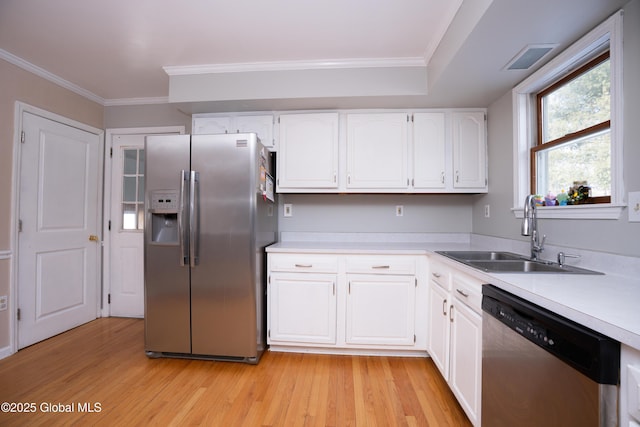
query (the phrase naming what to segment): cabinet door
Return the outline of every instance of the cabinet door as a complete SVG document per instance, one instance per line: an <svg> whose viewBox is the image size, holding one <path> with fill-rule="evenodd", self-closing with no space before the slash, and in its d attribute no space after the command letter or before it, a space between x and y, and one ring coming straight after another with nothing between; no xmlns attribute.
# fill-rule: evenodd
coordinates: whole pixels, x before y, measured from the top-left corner
<svg viewBox="0 0 640 427"><path fill-rule="evenodd" d="M339 117L337 113L319 113L317 114L291 114L280 116L280 134L277 160L278 164L277 171L278 176L277 185L279 191L310 189L319 189L334 190L338 188L337 174L338 170L338 131Z"/></svg>
<svg viewBox="0 0 640 427"><path fill-rule="evenodd" d="M408 174L408 117L406 113L379 113L375 114L347 114L347 188L354 190L405 190L409 187Z"/></svg>
<svg viewBox="0 0 640 427"><path fill-rule="evenodd" d="M232 119L228 116L217 116L215 117L194 117L192 121L192 134L220 134L229 133L232 128Z"/></svg>
<svg viewBox="0 0 640 427"><path fill-rule="evenodd" d="M487 189L487 168L485 112L457 112L452 114L452 126L453 158L454 178L453 187L461 189Z"/></svg>
<svg viewBox="0 0 640 427"><path fill-rule="evenodd" d="M433 282L430 282L429 291L429 319L428 342L428 351L433 361L445 379L449 378L450 321L449 316L450 298L449 293Z"/></svg>
<svg viewBox="0 0 640 427"><path fill-rule="evenodd" d="M447 161L445 121L446 116L444 112L436 112L432 113L415 113L413 119L413 148L414 152L413 161L413 187L416 189L444 189L446 186L446 180L451 180L451 172L446 169Z"/></svg>
<svg viewBox="0 0 640 427"><path fill-rule="evenodd" d="M414 345L415 335L415 300L416 284L414 276L400 276L348 275L348 288L346 314L346 344L387 345Z"/></svg>
<svg viewBox="0 0 640 427"><path fill-rule="evenodd" d="M477 426L480 420L481 386L482 342L482 321L481 316L459 301L454 298L451 328L451 344L450 377L449 382L452 390L473 424Z"/></svg>
<svg viewBox="0 0 640 427"><path fill-rule="evenodd" d="M234 118L233 125L233 131L238 133L247 132L253 132L257 134L262 144L271 150L275 149L273 134L273 115L249 115L247 116L238 116Z"/></svg>
<svg viewBox="0 0 640 427"><path fill-rule="evenodd" d="M336 276L327 274L274 274L270 278L268 301L268 327L269 333L268 342L308 343L317 344L336 344Z"/></svg>

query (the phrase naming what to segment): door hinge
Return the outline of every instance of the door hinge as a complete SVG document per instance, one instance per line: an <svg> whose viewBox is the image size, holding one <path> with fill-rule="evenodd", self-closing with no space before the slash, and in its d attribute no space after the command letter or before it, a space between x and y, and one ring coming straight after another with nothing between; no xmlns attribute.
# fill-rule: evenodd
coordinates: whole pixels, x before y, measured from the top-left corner
<svg viewBox="0 0 640 427"><path fill-rule="evenodd" d="M18 222L18 232L22 232L23 230L23 223L21 219L19 219Z"/></svg>
<svg viewBox="0 0 640 427"><path fill-rule="evenodd" d="M17 320L20 321L21 319L21 311L19 307L17 310Z"/></svg>
<svg viewBox="0 0 640 427"><path fill-rule="evenodd" d="M21 138L21 143L25 143L25 132L23 131L21 131L21 135L20 140Z"/></svg>
<svg viewBox="0 0 640 427"><path fill-rule="evenodd" d="M110 304L111 302L111 294L108 294L107 299L107 303Z"/></svg>
<svg viewBox="0 0 640 427"><path fill-rule="evenodd" d="M268 331L268 338L270 338L270 328Z"/></svg>

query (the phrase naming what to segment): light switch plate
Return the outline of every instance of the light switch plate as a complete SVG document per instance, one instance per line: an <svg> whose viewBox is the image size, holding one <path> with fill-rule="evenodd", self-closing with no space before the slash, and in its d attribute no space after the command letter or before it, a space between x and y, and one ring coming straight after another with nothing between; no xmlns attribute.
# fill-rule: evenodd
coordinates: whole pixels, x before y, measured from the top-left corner
<svg viewBox="0 0 640 427"><path fill-rule="evenodd" d="M640 222L640 192L630 192L628 195L628 208L629 222Z"/></svg>
<svg viewBox="0 0 640 427"><path fill-rule="evenodd" d="M284 204L284 211L283 213L284 217L290 217L293 215L292 208L292 204Z"/></svg>

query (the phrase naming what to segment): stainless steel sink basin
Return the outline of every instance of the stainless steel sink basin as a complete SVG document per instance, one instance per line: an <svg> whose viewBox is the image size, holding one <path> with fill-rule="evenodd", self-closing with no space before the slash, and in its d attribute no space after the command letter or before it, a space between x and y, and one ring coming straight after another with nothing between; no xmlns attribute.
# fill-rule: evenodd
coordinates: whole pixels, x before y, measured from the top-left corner
<svg viewBox="0 0 640 427"><path fill-rule="evenodd" d="M495 251L437 251L441 254L457 260L467 260L471 261L480 260L521 260L526 258L521 255L509 252Z"/></svg>
<svg viewBox="0 0 640 427"><path fill-rule="evenodd" d="M546 261L529 259L524 256L509 252L481 251L438 251L437 253L441 254L460 262L483 271L493 273L542 273L565 274L604 274L599 272L567 265L562 265Z"/></svg>

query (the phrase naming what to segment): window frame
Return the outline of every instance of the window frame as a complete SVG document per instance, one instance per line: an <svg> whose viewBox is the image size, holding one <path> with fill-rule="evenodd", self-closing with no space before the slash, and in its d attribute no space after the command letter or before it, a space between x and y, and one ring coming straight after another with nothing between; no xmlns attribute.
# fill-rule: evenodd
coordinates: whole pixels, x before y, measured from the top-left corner
<svg viewBox="0 0 640 427"><path fill-rule="evenodd" d="M597 55L574 71L561 78L536 94L536 109L537 137L536 144L531 147L530 152L531 169L530 172L530 190L532 194L540 194L537 191L537 153L547 149L560 146L569 141L573 141L582 137L593 135L605 130L611 131L611 121L610 119L551 140L546 142L543 141L543 98L547 95L563 87L575 79L588 73L589 71L610 60L610 51L608 48L604 53ZM611 203L611 196L602 196L600 197L590 197L588 202L594 204L607 203Z"/></svg>
<svg viewBox="0 0 640 427"><path fill-rule="evenodd" d="M518 85L512 90L514 127L514 195L512 212L520 219L523 215L523 204L526 197L532 191L533 161L531 150L538 143L538 125L537 94L543 90L601 55L608 49L611 69L611 114L610 121L611 143L611 196L608 203L543 207L538 210L538 216L543 218L598 219L618 219L624 208L623 200L622 146L623 142L622 51L622 10L613 15Z"/></svg>

